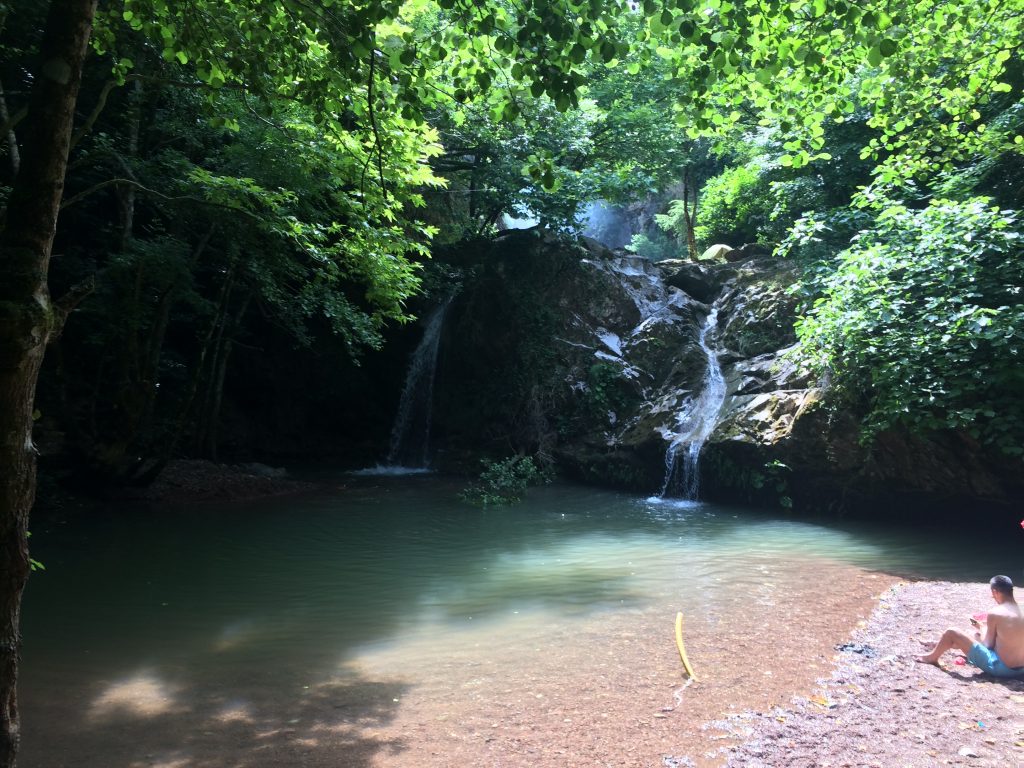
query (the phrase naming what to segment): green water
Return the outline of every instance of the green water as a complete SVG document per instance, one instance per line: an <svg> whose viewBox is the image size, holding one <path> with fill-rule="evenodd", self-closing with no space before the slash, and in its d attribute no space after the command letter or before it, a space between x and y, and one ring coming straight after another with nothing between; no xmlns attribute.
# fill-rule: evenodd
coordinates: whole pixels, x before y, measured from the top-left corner
<svg viewBox="0 0 1024 768"><path fill-rule="evenodd" d="M905 527L804 522L748 509L661 502L564 484L535 489L521 506L482 511L456 501L458 486L433 477L341 479L338 492L249 503L152 509L112 508L94 514L34 522L33 554L47 569L34 575L25 596L21 687L25 730L22 766L99 765L105 742L125 738L124 724L138 718L171 717L192 697L223 707L263 688L284 696L379 654L412 670L435 650L479 642L481 628L513 626L520 638L597 614L636 610L657 602L678 605L691 613L716 610L712 594L764 595L793 564L824 559L908 577L983 581L998 571L1020 577L1020 531L993 532L987 539L957 525ZM61 740L81 740L82 747L54 752Z"/></svg>

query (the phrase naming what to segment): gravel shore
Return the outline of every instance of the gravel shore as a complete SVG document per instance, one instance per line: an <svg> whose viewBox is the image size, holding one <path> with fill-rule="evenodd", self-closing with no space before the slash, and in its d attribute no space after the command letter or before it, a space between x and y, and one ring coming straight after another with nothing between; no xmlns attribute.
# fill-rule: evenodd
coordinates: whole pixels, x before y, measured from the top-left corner
<svg viewBox="0 0 1024 768"><path fill-rule="evenodd" d="M962 653L949 652L940 660L942 668L916 663L913 658L933 643L947 626L968 628L968 616L991 605L987 584L919 582L898 584L883 594L870 619L845 643L838 645L835 670L819 696L796 700L791 707L758 714L748 713L717 724L743 738L743 744L730 748L726 765L748 768L876 766L880 768L940 766L1024 767L1024 680L995 679L962 662Z"/></svg>

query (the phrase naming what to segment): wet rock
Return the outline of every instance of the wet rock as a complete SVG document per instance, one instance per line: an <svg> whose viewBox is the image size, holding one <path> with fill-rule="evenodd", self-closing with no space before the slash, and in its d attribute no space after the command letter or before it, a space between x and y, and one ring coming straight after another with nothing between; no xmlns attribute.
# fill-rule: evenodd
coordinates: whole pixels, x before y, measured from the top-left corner
<svg viewBox="0 0 1024 768"><path fill-rule="evenodd" d="M866 658L875 658L877 655L877 651L869 645L858 643L843 643L834 647L838 651L860 654Z"/></svg>
<svg viewBox="0 0 1024 768"><path fill-rule="evenodd" d="M315 484L289 478L286 471L261 464L252 464L231 466L202 460L176 460L168 463L158 477L149 487L136 491L131 498L160 503L174 503L208 501L231 501L307 492L316 488ZM260 471L252 471L252 467L264 468Z"/></svg>
<svg viewBox="0 0 1024 768"><path fill-rule="evenodd" d="M710 270L701 264L682 260L668 260L657 263L664 275L666 284L678 288L699 301L705 303L709 303L715 299L722 289L722 284Z"/></svg>

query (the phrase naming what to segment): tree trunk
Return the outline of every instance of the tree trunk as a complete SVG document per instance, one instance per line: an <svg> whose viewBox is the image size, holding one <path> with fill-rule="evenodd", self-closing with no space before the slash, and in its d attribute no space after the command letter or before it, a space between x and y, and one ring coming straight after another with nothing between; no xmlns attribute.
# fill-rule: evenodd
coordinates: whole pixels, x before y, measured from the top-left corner
<svg viewBox="0 0 1024 768"><path fill-rule="evenodd" d="M120 204L120 232L119 249L122 253L126 251L133 236L137 188L133 185L118 185L116 189ZM131 97L132 104L129 121L127 154L129 159L134 162L138 159L142 111L142 81L137 79L132 82L133 91ZM129 178L136 180L133 166L126 160L121 160Z"/></svg>
<svg viewBox="0 0 1024 768"><path fill-rule="evenodd" d="M221 290L216 311L207 333L201 343L197 360L185 399L180 409L176 427L170 438L164 442L163 458L168 459L173 455L180 440L184 437L206 368L206 362L217 335L226 320L228 307L234 283L234 267L233 263L228 269Z"/></svg>
<svg viewBox="0 0 1024 768"><path fill-rule="evenodd" d="M203 421L199 428L204 437L205 452L213 462L218 462L218 430L224 387L229 360L234 344L234 337L240 330L242 321L251 299L251 293L246 293L233 319L228 333L223 339L215 359L215 369L206 411Z"/></svg>
<svg viewBox="0 0 1024 768"><path fill-rule="evenodd" d="M41 47L41 66L32 91L19 172L9 199L5 228L0 233L0 378L0 596L0 768L14 768L21 734L16 691L20 644L20 601L30 569L27 542L28 517L35 497L35 454L32 442L33 408L37 379L46 344L56 330L56 312L48 294L47 273L63 189L76 102L97 0L52 0Z"/></svg>
<svg viewBox="0 0 1024 768"><path fill-rule="evenodd" d="M178 297L181 281L175 281L162 293L157 305L156 316L144 348L144 354L141 365L142 372L141 383L144 388L144 407L140 421L141 429L148 430L152 424L158 390L160 366L163 347L172 310ZM214 231L214 226L210 226L202 236L192 253L189 263L189 271L193 272L204 252Z"/></svg>
<svg viewBox="0 0 1024 768"><path fill-rule="evenodd" d="M13 127L8 130L6 137L0 137L6 141L8 146L9 170L9 178L12 179L16 177L18 173L20 165L20 156L17 142L17 138ZM10 118L2 85L0 83L0 121L6 124Z"/></svg>

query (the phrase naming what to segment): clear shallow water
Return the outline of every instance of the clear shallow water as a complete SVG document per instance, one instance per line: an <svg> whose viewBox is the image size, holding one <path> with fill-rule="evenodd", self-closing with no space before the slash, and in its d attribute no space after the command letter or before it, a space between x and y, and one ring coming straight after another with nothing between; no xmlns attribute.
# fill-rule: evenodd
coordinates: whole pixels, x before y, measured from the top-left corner
<svg viewBox="0 0 1024 768"><path fill-rule="evenodd" d="M22 623L31 661L36 654L73 652L84 644L134 654L187 651L191 645L269 653L297 645L315 649L329 643L343 653L403 630L418 614L453 622L519 610L593 611L643 601L665 592L698 597L715 584L740 589L759 584L760 572L748 562L820 557L912 577L980 581L999 571L1019 577L1019 547L1011 535L984 541L954 525L905 527L807 522L752 510L631 496L570 485L536 489L517 507L479 510L456 500L458 487L427 477L360 480L338 494L220 506L208 504L157 511L119 509L34 530L33 555L47 566L30 580ZM76 627L72 644L65 630Z"/></svg>
<svg viewBox="0 0 1024 768"><path fill-rule="evenodd" d="M436 477L346 478L349 487L332 494L219 506L206 504L157 511L121 508L59 522L35 521L32 554L48 568L30 579L23 615L22 713L27 723L46 722L48 735L65 728L98 734L110 713L138 717L173 714L190 688L202 681L203 695L222 707L261 686L285 697L353 666L391 665L411 674L434 655L487 642L512 644L603 612L641 611L652 604L673 604L691 615L727 611L715 595L748 595L767 600L791 578L814 579L816 562L835 562L912 577L984 581L997 571L1020 577L1018 530L984 541L961 526L899 528L851 523L827 525L737 508L649 499L566 485L534 489L525 504L483 511L457 502L458 487ZM23 765L43 765L36 730L27 726ZM66 723L67 696L78 699L84 722Z"/></svg>

